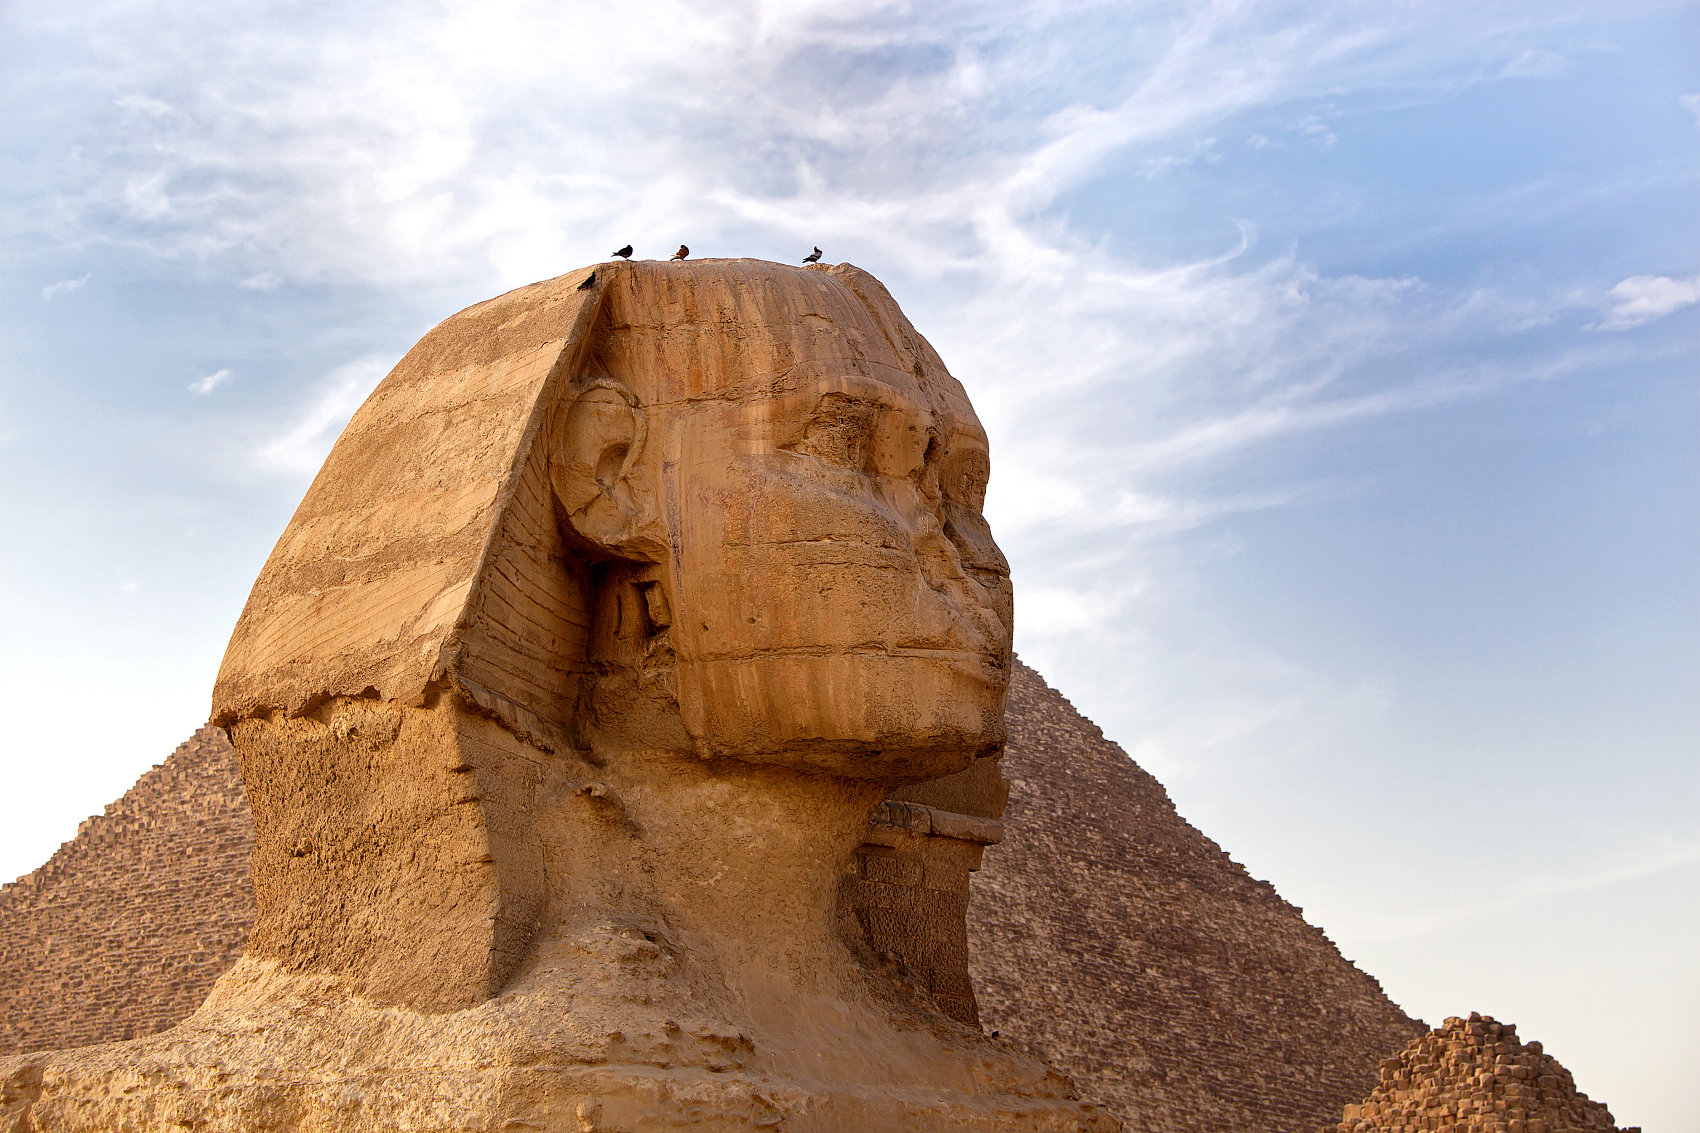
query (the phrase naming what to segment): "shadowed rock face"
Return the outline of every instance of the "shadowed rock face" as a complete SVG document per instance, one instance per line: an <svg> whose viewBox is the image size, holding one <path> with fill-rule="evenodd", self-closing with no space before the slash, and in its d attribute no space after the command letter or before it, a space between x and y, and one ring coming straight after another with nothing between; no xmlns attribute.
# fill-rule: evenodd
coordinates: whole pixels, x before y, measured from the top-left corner
<svg viewBox="0 0 1700 1133"><path fill-rule="evenodd" d="M959 386L874 279L852 267L798 269L753 261L607 265L516 291L450 318L410 352L351 420L263 570L231 640L214 692L214 716L236 747L254 821L255 923L246 952L191 1019L165 1037L0 1066L26 1127L475 1128L576 1119L584 1129L700 1128L1078 1130L1116 1127L1054 1073L942 1013L899 961L887 972L870 947L906 929L844 914L842 880L867 853L871 813L894 788L949 779L949 792L993 798L1010 659L1008 572L979 512L988 470L985 439ZM950 865L926 839L971 840L982 822L914 800L885 811L926 817L876 849L922 865ZM987 831L968 856L936 873L962 896Z"/></svg>

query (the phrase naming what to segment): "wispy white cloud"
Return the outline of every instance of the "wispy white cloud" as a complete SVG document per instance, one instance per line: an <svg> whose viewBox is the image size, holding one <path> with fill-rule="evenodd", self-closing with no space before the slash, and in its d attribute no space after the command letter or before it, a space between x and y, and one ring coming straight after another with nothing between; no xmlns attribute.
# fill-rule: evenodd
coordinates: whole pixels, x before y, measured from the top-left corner
<svg viewBox="0 0 1700 1133"><path fill-rule="evenodd" d="M170 113L172 108L166 103L159 99L138 93L127 93L115 99L115 104L125 111L152 117L159 117Z"/></svg>
<svg viewBox="0 0 1700 1133"><path fill-rule="evenodd" d="M85 286L92 277L92 273L87 273L81 277L57 281L43 288L42 295L44 300L51 300L57 295L77 290Z"/></svg>
<svg viewBox="0 0 1700 1133"><path fill-rule="evenodd" d="M498 5L450 2L423 18L413 9L307 21L269 9L172 18L154 53L119 51L138 21L156 28L160 12L97 4L107 35L89 42L102 66L74 79L124 110L109 133L75 139L83 159L65 164L50 215L74 231L123 219L137 228L128 237L164 255L240 258L267 265L243 278L361 277L386 283L491 268L509 285L606 253L608 239L654 247L739 238L751 220L780 225L795 237L863 238L876 225L919 271L996 253L1054 199L1130 148L1149 147L1148 171L1202 157L1196 132L1247 108L1296 105L1323 93L1448 83L1448 58L1475 74L1522 30L1487 7L1478 19L1401 9L1366 15L1287 4L1247 5L1150 0L1136 5L1072 4L1027 9L944 4L917 10L898 5L707 6L668 0L639 0L614 12L518 0ZM1086 33L1127 69L1112 77L1055 48L1060 37ZM1334 131L1311 113L1295 129L1326 147ZM513 43L548 46L515 54Z"/></svg>
<svg viewBox="0 0 1700 1133"><path fill-rule="evenodd" d="M1571 60L1563 55L1540 47L1529 47L1519 52L1503 69L1500 76L1508 78L1549 78L1564 74L1571 66Z"/></svg>
<svg viewBox="0 0 1700 1133"><path fill-rule="evenodd" d="M1515 872L1515 886L1495 886L1497 891L1476 900L1427 909L1409 910L1363 922L1353 928L1353 936L1364 941L1401 939L1431 935L1467 922L1486 923L1514 909L1553 898L1576 895L1627 883L1700 863L1700 839L1688 838L1651 848L1625 860L1599 864L1587 870L1561 873Z"/></svg>
<svg viewBox="0 0 1700 1133"><path fill-rule="evenodd" d="M1620 282L1612 288L1606 298L1609 308L1606 318L1597 324L1598 329L1612 331L1628 330L1664 318L1684 308L1700 302L1700 275L1686 279L1663 276L1634 276Z"/></svg>
<svg viewBox="0 0 1700 1133"><path fill-rule="evenodd" d="M1564 364L1552 355L1517 364L1431 362L1471 344L1549 324L1567 308L1549 297L1443 292L1410 277L1327 276L1296 254L1269 254L1244 222L1216 255L1148 263L1057 212L1059 200L1121 168L1150 178L1222 156L1217 133L1237 115L1262 114L1246 145L1337 144L1336 111L1346 97L1441 98L1471 83L1558 73L1564 57L1527 41L1532 29L1573 19L1579 7L1487 4L1475 12L1173 2L1038 6L807 4L702 5L669 0L638 0L616 12L581 5L453 0L428 14L283 16L180 15L154 55L120 51L127 20L160 21L119 4L100 7L113 36L89 42L99 72L79 77L122 113L109 129L76 139L84 158L62 167L55 216L67 241L99 233L161 256L220 266L244 289L326 278L405 290L450 277L497 290L598 258L628 240L652 255L685 240L703 254L824 245L830 258L875 262L972 387L999 447L993 502L1006 540L1117 530L1150 535L1198 528L1224 515L1288 505L1304 485L1216 496L1162 480L1294 436L1484 394ZM256 447L257 465L298 474L316 468L340 423L379 375L370 358L327 378L290 428ZM1092 40L1093 54L1058 46Z"/></svg>
<svg viewBox="0 0 1700 1133"><path fill-rule="evenodd" d="M954 366L969 375L1000 440L1000 480L1074 483L1073 515L1135 516L1154 498L1172 502L1148 530L1229 505L1157 492L1137 479L1285 435L1432 404L1443 384L1403 364L1370 381L1369 361L1458 331L1461 317L1411 279L1325 278L1295 256L1257 256L1249 225L1223 254L1161 266L1115 257L1049 210L1064 195L1128 160L1147 177L1220 156L1214 129L1236 113L1272 109L1286 132L1327 148L1337 136L1315 100L1349 90L1442 88L1492 67L1526 73L1552 63L1535 48L1509 50L1519 23L1399 10L1370 19L1306 7L1148 2L1134 11L1092 3L1025 10L947 5L920 10L839 3L719 8L646 0L615 13L519 1L499 5L450 3L429 19L235 23L215 14L185 21L159 56L113 56L103 79L125 116L111 134L80 139L98 163L69 166L61 191L71 229L107 224L158 255L241 264L238 286L261 290L304 278L360 279L395 288L451 277L488 279L491 290L552 274L632 240L643 254L687 241L703 255L777 242L827 246L830 258L874 260L893 285L948 283L949 308L930 312ZM1079 60L1048 45L1071 27L1113 39L1126 73L1082 75ZM261 462L298 468L325 445L278 439ZM1074 439L1075 453L1047 470L1045 442L1018 419ZM1058 373L1045 344L1068 341L1070 368ZM1081 443L1110 420L1126 430ZM618 49L634 35L649 45L641 54ZM516 57L513 42L549 45ZM181 81L192 54L197 81Z"/></svg>
<svg viewBox="0 0 1700 1133"><path fill-rule="evenodd" d="M1339 137L1319 116L1309 116L1296 125L1295 129L1311 143L1324 150L1333 149L1338 143Z"/></svg>
<svg viewBox="0 0 1700 1133"><path fill-rule="evenodd" d="M316 472L354 410L362 403L393 364L394 359L367 356L338 367L316 386L308 402L293 422L280 433L258 444L252 458L255 466L264 471L309 476Z"/></svg>
<svg viewBox="0 0 1700 1133"><path fill-rule="evenodd" d="M221 369L196 380L187 387L189 392L199 395L208 394L231 377L231 371L228 367Z"/></svg>

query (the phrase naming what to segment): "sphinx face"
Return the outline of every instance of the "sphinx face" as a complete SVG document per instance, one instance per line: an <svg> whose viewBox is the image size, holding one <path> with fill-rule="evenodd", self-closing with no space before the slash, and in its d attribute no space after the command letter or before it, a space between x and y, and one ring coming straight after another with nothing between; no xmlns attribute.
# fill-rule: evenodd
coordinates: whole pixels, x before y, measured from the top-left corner
<svg viewBox="0 0 1700 1133"><path fill-rule="evenodd" d="M681 681L696 733L712 751L765 761L795 757L813 766L858 778L929 778L955 770L1002 739L1001 715L1010 641L1009 573L980 512L989 464L985 437L977 422L941 415L920 390L859 375L824 376L787 395L742 406L698 410L687 432L679 520Z"/></svg>
<svg viewBox="0 0 1700 1133"><path fill-rule="evenodd" d="M680 702L685 725L701 753L897 784L948 775L1001 744L1013 614L1007 568L981 513L989 469L987 438L953 378L904 363L851 289L834 278L828 291L806 273L777 269L806 280L807 288L769 290L756 317L743 313L744 334L773 346L720 359L720 377L709 390L668 397L666 375L648 374L653 405L649 467L671 546L669 580ZM781 373L770 367L774 353L790 363ZM664 354L637 352L637 357L669 361Z"/></svg>

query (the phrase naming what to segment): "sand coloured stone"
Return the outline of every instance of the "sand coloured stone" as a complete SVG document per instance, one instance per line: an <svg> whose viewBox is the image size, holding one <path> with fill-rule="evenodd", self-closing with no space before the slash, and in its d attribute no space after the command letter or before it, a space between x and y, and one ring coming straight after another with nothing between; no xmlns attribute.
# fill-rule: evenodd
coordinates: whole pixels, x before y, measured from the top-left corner
<svg viewBox="0 0 1700 1133"><path fill-rule="evenodd" d="M1514 1026L1474 1012L1467 1019L1454 1016L1382 1063L1379 1084L1363 1102L1346 1106L1341 1121L1323 1133L1388 1133L1412 1129L1448 1133L1619 1133L1608 1108L1577 1090L1571 1074L1537 1042L1522 1043ZM1638 1126L1620 1133L1641 1133Z"/></svg>
<svg viewBox="0 0 1700 1133"><path fill-rule="evenodd" d="M960 387L877 282L857 269L712 261L605 265L518 290L447 319L401 361L350 421L260 575L226 652L212 706L238 753L254 824L255 922L246 953L185 1024L150 1039L0 1062L6 1119L19 1129L461 1129L1113 1130L1118 1124L1049 1070L946 1013L902 968L888 970L840 905L841 884L882 807L898 852L906 836L981 845L996 838L973 811L995 811L1012 614L1007 570L980 513L989 467L985 438ZM888 795L937 780L963 810Z"/></svg>

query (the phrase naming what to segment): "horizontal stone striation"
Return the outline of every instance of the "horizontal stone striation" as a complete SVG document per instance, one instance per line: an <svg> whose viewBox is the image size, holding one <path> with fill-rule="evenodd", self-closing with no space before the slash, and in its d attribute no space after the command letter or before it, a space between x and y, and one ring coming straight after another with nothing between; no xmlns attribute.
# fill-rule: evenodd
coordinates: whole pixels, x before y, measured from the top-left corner
<svg viewBox="0 0 1700 1133"><path fill-rule="evenodd" d="M1404 1133L1410 1131L1457 1133L1618 1133L1608 1108L1576 1090L1571 1074L1536 1042L1521 1043L1514 1026L1473 1012L1468 1019L1453 1017L1381 1063L1380 1082L1363 1103L1345 1106L1341 1122L1329 1125L1323 1133ZM1640 1133L1638 1126L1621 1133Z"/></svg>
<svg viewBox="0 0 1700 1133"><path fill-rule="evenodd" d="M246 871L254 835L234 753L221 730L204 726L102 813L83 821L77 835L37 870L0 889L0 1054L70 1047L142 1036L167 1029L194 1011L218 976L241 955L255 913Z"/></svg>
<svg viewBox="0 0 1700 1133"><path fill-rule="evenodd" d="M989 851L974 880L969 912L970 968L983 1023L1072 1076L1083 1096L1107 1103L1129 1131L1311 1133L1373 1087L1378 1062L1423 1030L1386 998L1377 982L1344 959L1321 931L1177 814L1163 787L1030 669L1018 664L1011 685L1003 773L1011 784L1002 845Z"/></svg>

